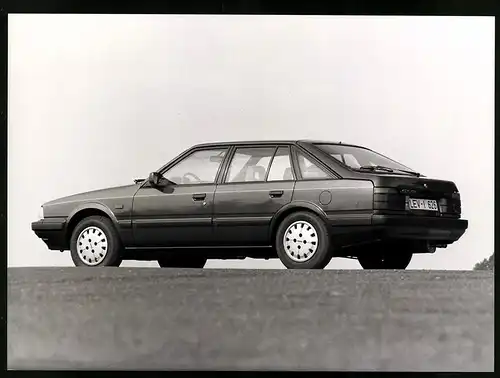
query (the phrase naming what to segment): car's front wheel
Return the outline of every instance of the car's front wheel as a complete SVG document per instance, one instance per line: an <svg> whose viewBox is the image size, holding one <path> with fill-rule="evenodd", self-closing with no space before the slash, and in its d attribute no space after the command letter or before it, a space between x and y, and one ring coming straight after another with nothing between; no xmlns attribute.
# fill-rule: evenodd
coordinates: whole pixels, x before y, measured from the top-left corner
<svg viewBox="0 0 500 378"><path fill-rule="evenodd" d="M290 269L322 269L331 261L331 248L330 235L327 227L323 221L315 214L308 212L301 211L293 213L286 217L279 226L276 233L275 245L278 256L285 266Z"/></svg>
<svg viewBox="0 0 500 378"><path fill-rule="evenodd" d="M75 266L86 266L90 267L109 266L119 266L122 261L122 245L119 236L110 219L103 216L90 216L80 221L72 232L70 243L71 256Z"/></svg>
<svg viewBox="0 0 500 378"><path fill-rule="evenodd" d="M158 259L158 263L160 267L165 268L203 268L207 262L207 258L202 255L198 255L194 253L185 253L169 252L165 252L163 256Z"/></svg>
<svg viewBox="0 0 500 378"><path fill-rule="evenodd" d="M358 255L358 261L363 269L380 269L399 270L403 270L407 268L413 256L413 252L409 246L402 243L397 243L382 243L375 245L371 248L366 248L363 252Z"/></svg>

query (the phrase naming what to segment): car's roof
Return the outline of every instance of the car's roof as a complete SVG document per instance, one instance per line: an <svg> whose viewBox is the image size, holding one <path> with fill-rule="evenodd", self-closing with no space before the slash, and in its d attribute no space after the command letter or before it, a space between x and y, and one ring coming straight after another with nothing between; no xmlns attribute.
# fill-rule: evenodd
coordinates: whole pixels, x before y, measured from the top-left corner
<svg viewBox="0 0 500 378"><path fill-rule="evenodd" d="M203 143L195 145L194 147L211 147L215 146L238 145L273 144L294 144L302 142L302 143L317 144L335 144L353 146L365 148L365 147L352 144L343 143L338 141L312 140L314 139L296 139L292 140L247 140L225 141L215 142Z"/></svg>

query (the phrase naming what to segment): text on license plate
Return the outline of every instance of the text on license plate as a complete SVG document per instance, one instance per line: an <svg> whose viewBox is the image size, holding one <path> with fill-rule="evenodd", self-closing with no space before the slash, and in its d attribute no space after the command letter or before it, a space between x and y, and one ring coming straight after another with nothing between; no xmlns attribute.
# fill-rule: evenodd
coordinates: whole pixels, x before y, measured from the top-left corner
<svg viewBox="0 0 500 378"><path fill-rule="evenodd" d="M413 210L421 210L434 211L438 211L438 207L437 202L436 200L421 199L417 199L409 198L409 208Z"/></svg>

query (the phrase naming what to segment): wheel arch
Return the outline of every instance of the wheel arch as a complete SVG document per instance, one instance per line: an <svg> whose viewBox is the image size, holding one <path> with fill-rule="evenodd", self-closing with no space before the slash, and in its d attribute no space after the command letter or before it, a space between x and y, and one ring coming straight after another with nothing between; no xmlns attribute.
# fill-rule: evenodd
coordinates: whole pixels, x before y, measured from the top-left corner
<svg viewBox="0 0 500 378"><path fill-rule="evenodd" d="M116 217L110 209L106 206L100 203L87 203L79 206L74 209L68 217L67 220L65 234L65 240L69 247L69 243L73 231L76 226L81 220L90 216L103 216L111 220L116 230L118 231L117 225L118 223ZM117 235L120 235L119 231Z"/></svg>
<svg viewBox="0 0 500 378"><path fill-rule="evenodd" d="M303 211L309 212L320 217L327 225L328 220L327 216L323 209L314 203L308 202L297 201L297 202L290 203L282 207L274 216L271 221L269 232L269 237L273 245L274 243L274 238L278 228L282 221L289 215L296 212Z"/></svg>

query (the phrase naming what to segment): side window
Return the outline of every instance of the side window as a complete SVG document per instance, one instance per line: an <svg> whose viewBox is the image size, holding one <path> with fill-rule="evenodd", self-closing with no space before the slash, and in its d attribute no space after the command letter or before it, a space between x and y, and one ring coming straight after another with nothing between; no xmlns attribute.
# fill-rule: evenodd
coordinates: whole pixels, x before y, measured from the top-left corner
<svg viewBox="0 0 500 378"><path fill-rule="evenodd" d="M267 181L275 181L292 180L294 179L291 165L289 147L279 147L272 161Z"/></svg>
<svg viewBox="0 0 500 378"><path fill-rule="evenodd" d="M297 157L300 171L303 179L328 179L332 177L324 170L314 163L300 151L296 150L297 152Z"/></svg>
<svg viewBox="0 0 500 378"><path fill-rule="evenodd" d="M226 180L227 183L242 182L261 182L265 181L266 174L269 167L270 161L275 151L276 147L243 147L241 148L237 148L230 164Z"/></svg>
<svg viewBox="0 0 500 378"><path fill-rule="evenodd" d="M214 183L219 169L228 149L208 149L193 152L167 171L163 173L164 177L177 184L210 184Z"/></svg>

